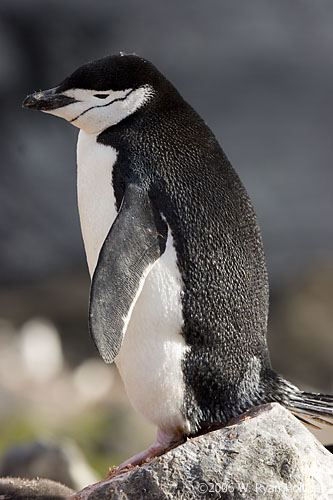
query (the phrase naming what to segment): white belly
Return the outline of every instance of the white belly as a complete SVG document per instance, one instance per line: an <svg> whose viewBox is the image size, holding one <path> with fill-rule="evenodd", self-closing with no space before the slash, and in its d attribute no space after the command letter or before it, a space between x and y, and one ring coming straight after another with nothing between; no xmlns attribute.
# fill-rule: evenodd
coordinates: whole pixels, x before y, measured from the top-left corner
<svg viewBox="0 0 333 500"><path fill-rule="evenodd" d="M181 362L187 349L183 338L180 333L183 323L181 303L181 292L182 282L176 263L176 257L172 242L172 237L169 231L166 251L156 263L146 279L143 289L135 305L125 336L122 347L116 359L116 363L122 377L128 395L134 408L157 426L167 431L171 431L178 427L188 430L181 413L184 395L184 386Z"/></svg>
<svg viewBox="0 0 333 500"><path fill-rule="evenodd" d="M160 428L167 431L180 427L187 430L187 425L181 414L184 395L184 386L181 362L187 349L183 337L180 333L183 321L181 304L182 282L176 262L176 255L170 230L169 230L166 251L153 267L146 279L142 290L133 310L121 349L115 361L122 377L128 396L135 409ZM96 137L80 131L78 143L78 201L82 232L90 274L92 276L97 262L100 249L117 214L115 207L112 183L112 169L118 155L114 149L96 143Z"/></svg>

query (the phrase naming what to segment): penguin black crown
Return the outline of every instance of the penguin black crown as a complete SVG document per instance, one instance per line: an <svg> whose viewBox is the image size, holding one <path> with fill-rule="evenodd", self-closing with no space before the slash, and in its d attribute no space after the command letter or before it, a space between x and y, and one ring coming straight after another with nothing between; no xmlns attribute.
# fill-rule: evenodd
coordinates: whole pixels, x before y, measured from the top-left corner
<svg viewBox="0 0 333 500"><path fill-rule="evenodd" d="M78 202L82 232L91 279L89 322L91 335L104 361L117 364L132 406L158 427L157 440L150 448L121 465L138 464L184 441L187 437L224 425L251 407L278 401L302 419L306 417L323 422L333 416L333 396L303 392L272 370L266 341L268 308L268 282L261 237L256 217L247 193L210 129L167 79L149 61L134 55L113 55L82 66L55 88L28 96L23 103L24 107L43 111L63 118L80 129L77 149L78 171Z"/></svg>

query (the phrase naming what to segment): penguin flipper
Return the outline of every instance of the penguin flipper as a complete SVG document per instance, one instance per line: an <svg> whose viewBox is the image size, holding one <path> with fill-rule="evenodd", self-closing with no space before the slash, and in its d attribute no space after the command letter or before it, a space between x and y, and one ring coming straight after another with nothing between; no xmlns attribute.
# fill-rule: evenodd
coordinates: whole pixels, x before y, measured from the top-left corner
<svg viewBox="0 0 333 500"><path fill-rule="evenodd" d="M104 361L110 364L119 352L135 303L143 287L144 281L152 267L165 250L167 235L167 225L162 219L158 211L154 206L146 190L135 184L129 184L126 188L123 200L117 216L104 242L100 252L98 262L93 277L90 292L89 315L89 329L95 344Z"/></svg>

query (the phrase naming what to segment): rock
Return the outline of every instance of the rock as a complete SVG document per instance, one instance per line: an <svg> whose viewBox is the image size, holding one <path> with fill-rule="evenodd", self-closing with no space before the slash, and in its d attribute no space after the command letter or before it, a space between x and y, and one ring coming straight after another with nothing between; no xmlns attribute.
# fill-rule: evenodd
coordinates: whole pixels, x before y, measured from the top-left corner
<svg viewBox="0 0 333 500"><path fill-rule="evenodd" d="M23 477L27 479L32 479L36 477L44 477L63 484L75 490L78 490L99 479L97 475L91 468L85 459L82 452L75 443L74 441L68 439L60 442L44 439L14 446L7 450L3 457L0 467L0 476Z"/></svg>
<svg viewBox="0 0 333 500"><path fill-rule="evenodd" d="M245 499L296 500L333 499L333 457L293 415L277 403L262 406L251 410L227 427L189 440L180 446L144 465L86 488L73 496L70 500L85 500L136 499L155 500L180 499L185 500L205 498L232 500Z"/></svg>
<svg viewBox="0 0 333 500"><path fill-rule="evenodd" d="M17 478L0 478L0 500L64 500L69 498L74 492L73 490L59 483L46 479L37 478L32 480Z"/></svg>

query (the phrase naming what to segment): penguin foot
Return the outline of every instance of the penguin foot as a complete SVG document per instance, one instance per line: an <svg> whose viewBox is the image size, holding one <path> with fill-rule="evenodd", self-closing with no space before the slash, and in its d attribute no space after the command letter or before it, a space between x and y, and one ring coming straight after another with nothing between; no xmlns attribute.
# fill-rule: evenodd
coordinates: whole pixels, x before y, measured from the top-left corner
<svg viewBox="0 0 333 500"><path fill-rule="evenodd" d="M112 472L116 475L120 473L126 472L136 466L140 466L144 463L150 462L152 459L162 455L168 451L172 449L185 442L186 438L184 435L176 433L169 433L162 430L158 428L156 440L150 447L127 460L114 469Z"/></svg>

